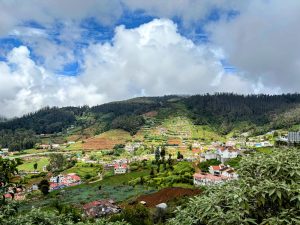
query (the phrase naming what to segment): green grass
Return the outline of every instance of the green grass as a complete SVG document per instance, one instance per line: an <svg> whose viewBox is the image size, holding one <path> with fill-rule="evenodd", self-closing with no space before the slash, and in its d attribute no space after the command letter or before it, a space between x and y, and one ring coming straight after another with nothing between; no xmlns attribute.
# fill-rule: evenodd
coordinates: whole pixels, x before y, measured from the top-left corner
<svg viewBox="0 0 300 225"><path fill-rule="evenodd" d="M75 173L81 177L82 178L83 178L88 175L91 175L89 176L93 177L97 176L100 168L95 165L92 167L87 164L78 163L80 164L75 164L77 165L73 167L64 171L63 173L66 174L71 173Z"/></svg>
<svg viewBox="0 0 300 225"><path fill-rule="evenodd" d="M23 164L19 166L18 165L18 170L30 171L34 171L34 167L33 167L35 163L38 163L37 171L42 172L43 166L47 166L49 163L49 159L46 157L39 157L41 158L36 158L28 160L25 160Z"/></svg>
<svg viewBox="0 0 300 225"><path fill-rule="evenodd" d="M81 142L80 141L73 144L70 144L69 146L65 148L65 150L72 151L79 151L83 149L83 146Z"/></svg>
<svg viewBox="0 0 300 225"><path fill-rule="evenodd" d="M135 171L130 173L115 175L107 177L102 181L100 183L103 185L117 185L126 183L133 179L135 179L142 176L146 176L149 175L150 171L148 170L143 170L141 171Z"/></svg>
<svg viewBox="0 0 300 225"><path fill-rule="evenodd" d="M272 154L273 150L273 147L263 147L259 148L256 148L256 151L262 153L268 154Z"/></svg>
<svg viewBox="0 0 300 225"><path fill-rule="evenodd" d="M194 126L192 134L192 138L194 139L198 139L205 140L210 142L211 141L225 141L225 138L221 136L210 127L208 126Z"/></svg>

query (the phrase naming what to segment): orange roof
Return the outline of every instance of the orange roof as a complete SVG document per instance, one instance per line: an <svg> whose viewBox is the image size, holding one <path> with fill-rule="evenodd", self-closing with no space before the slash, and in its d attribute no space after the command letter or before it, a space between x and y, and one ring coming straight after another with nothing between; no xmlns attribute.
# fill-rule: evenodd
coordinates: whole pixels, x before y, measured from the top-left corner
<svg viewBox="0 0 300 225"><path fill-rule="evenodd" d="M201 151L201 149L197 148L193 148L192 151L194 153L200 153Z"/></svg>
<svg viewBox="0 0 300 225"><path fill-rule="evenodd" d="M220 166L211 166L213 170L220 170L221 169Z"/></svg>

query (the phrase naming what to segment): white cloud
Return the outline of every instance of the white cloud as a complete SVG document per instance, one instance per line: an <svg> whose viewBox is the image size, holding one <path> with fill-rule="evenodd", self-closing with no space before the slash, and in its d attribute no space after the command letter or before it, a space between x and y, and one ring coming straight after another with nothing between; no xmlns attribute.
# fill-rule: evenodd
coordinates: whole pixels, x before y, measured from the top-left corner
<svg viewBox="0 0 300 225"><path fill-rule="evenodd" d="M176 25L172 21L165 19L158 19L134 29L126 29L122 26L117 27L112 43L94 44L84 51L83 66L84 71L77 77L56 76L30 59L30 53L27 47L23 46L13 49L8 55L8 62L0 62L0 102L1 114L8 116L20 115L48 105L52 106L81 105L85 104L94 105L114 100L118 100L143 95L186 94L194 94L218 91L231 91L247 93L253 90L250 84L235 74L226 74L220 62L215 48L205 45L195 45L192 41L178 34Z"/></svg>
<svg viewBox="0 0 300 225"><path fill-rule="evenodd" d="M0 0L0 13L1 17L0 24L0 34L5 35L13 30L14 27L28 21L35 21L44 25L51 24L58 20L69 21L79 21L83 19L93 17L104 24L111 24L117 20L122 14L122 6L119 0L84 0L86 1L78 0L38 0Z"/></svg>
<svg viewBox="0 0 300 225"><path fill-rule="evenodd" d="M247 2L247 6L240 7L240 15L232 20L224 20L209 26L208 29L212 35L212 41L217 45L223 48L225 55L229 62L242 71L244 77L257 84L256 90L266 92L270 90L276 90L276 92L292 92L299 91L300 73L300 44L299 46L300 34L299 24L300 18L300 1L289 0L285 1L276 0L270 1L255 0Z"/></svg>

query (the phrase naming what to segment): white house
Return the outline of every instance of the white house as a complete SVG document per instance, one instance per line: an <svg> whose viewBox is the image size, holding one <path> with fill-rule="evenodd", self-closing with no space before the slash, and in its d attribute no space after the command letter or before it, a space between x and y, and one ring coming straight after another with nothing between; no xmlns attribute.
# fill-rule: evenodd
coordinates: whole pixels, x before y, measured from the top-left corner
<svg viewBox="0 0 300 225"><path fill-rule="evenodd" d="M213 175L221 175L230 179L236 179L238 178L238 174L235 172L234 168L230 167L231 166L226 166L222 164L221 164L217 166L210 166L209 169L209 173Z"/></svg>
<svg viewBox="0 0 300 225"><path fill-rule="evenodd" d="M62 183L64 178L64 176L60 174L61 175L55 176L50 178L50 182L53 183Z"/></svg>
<svg viewBox="0 0 300 225"><path fill-rule="evenodd" d="M228 180L228 178L221 175L219 176L214 175L210 174L207 174L195 173L193 176L194 185L198 186L199 185L206 185L221 184Z"/></svg>
<svg viewBox="0 0 300 225"><path fill-rule="evenodd" d="M117 163L114 165L114 174L124 174L126 173L128 169L128 165L124 163L125 164L121 164Z"/></svg>
<svg viewBox="0 0 300 225"><path fill-rule="evenodd" d="M235 158L238 156L239 151L231 147L221 147L217 149L217 159L223 163L230 159Z"/></svg>
<svg viewBox="0 0 300 225"><path fill-rule="evenodd" d="M205 158L205 160L217 159L217 152L214 150L210 150L212 151L208 151L202 154L200 155Z"/></svg>
<svg viewBox="0 0 300 225"><path fill-rule="evenodd" d="M139 148L141 145L141 143L139 142L136 142L132 143L128 143L126 144L124 149L129 152L132 152Z"/></svg>

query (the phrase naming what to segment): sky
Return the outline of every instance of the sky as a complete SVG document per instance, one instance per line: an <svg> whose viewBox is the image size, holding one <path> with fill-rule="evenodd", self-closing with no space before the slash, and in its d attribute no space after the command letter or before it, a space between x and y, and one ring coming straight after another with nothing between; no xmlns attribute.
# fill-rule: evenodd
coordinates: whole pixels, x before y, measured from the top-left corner
<svg viewBox="0 0 300 225"><path fill-rule="evenodd" d="M0 115L7 117L20 116L47 106L67 106L94 105L141 96L157 96L173 94L188 95L221 92L230 92L242 94L256 94L261 93L274 94L300 92L300 0L253 0L249 1L231 0L59 0L0 0Z"/></svg>

